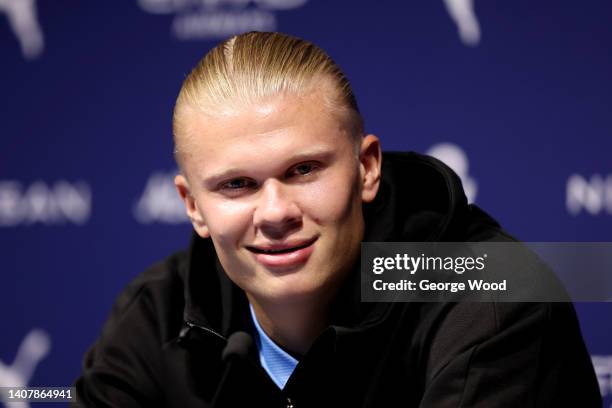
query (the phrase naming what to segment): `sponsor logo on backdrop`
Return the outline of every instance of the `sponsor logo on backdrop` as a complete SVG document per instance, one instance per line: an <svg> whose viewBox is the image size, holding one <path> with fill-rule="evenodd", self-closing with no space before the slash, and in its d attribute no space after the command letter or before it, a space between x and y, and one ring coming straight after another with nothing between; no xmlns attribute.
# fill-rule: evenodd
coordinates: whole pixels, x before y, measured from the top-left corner
<svg viewBox="0 0 612 408"><path fill-rule="evenodd" d="M277 27L276 11L295 9L303 6L309 0L136 0L143 11L153 14L174 14L171 30L175 37L182 40L197 39L210 39L225 38L231 35L247 31L274 31ZM44 35L37 16L36 0L0 0L0 12L6 15L11 29L18 41L24 58L31 60L41 56L44 50ZM479 23L475 13L473 0L442 0L451 18L456 23L460 40L467 46L476 46L480 41L481 33Z"/></svg>
<svg viewBox="0 0 612 408"><path fill-rule="evenodd" d="M39 362L46 357L50 350L51 342L49 335L45 331L38 329L32 329L25 337L22 341L12 364L8 365L0 360L0 387L27 387ZM5 400L4 403L7 407L29 408L29 404L22 402L17 403L13 402L11 403Z"/></svg>
<svg viewBox="0 0 612 408"><path fill-rule="evenodd" d="M308 0L136 0L143 11L154 14L170 14L174 15L171 27L171 32L179 40L202 39L214 39L223 38L246 31L274 31L277 27L277 17L275 12L279 10L287 10L299 8L305 4Z"/></svg>
<svg viewBox="0 0 612 408"><path fill-rule="evenodd" d="M597 355L593 355L592 359L599 385L601 394L603 398L612 397L612 355L605 356Z"/></svg>
<svg viewBox="0 0 612 408"><path fill-rule="evenodd" d="M474 8L474 0L444 0L444 3L451 18L457 26L459 36L463 44L467 46L476 46L479 44L481 35L480 27Z"/></svg>
<svg viewBox="0 0 612 408"><path fill-rule="evenodd" d="M36 4L36 0L0 0L0 12L6 15L10 27L17 39L19 43L22 54L25 58L31 60L40 56L44 49L44 39L42 30L37 18Z"/></svg>
<svg viewBox="0 0 612 408"><path fill-rule="evenodd" d="M455 144L449 143L439 143L430 147L426 153L427 154L432 156L443 162L456 172L461 179L469 204L475 202L478 189L477 181L469 175L469 160L466 154L462 148Z"/></svg>
<svg viewBox="0 0 612 408"><path fill-rule="evenodd" d="M151 175L147 181L143 192L133 208L133 214L137 221L144 224L148 224L156 222L167 224L179 224L189 221L186 215L185 208L176 190L174 183L174 178L178 171L170 171L168 172L156 172Z"/></svg>
<svg viewBox="0 0 612 408"><path fill-rule="evenodd" d="M585 176L578 174L573 174L567 179L566 192L566 207L568 212L573 215L578 215L582 213L593 215L608 214L612 214L612 174L607 175L595 174L589 176Z"/></svg>
<svg viewBox="0 0 612 408"><path fill-rule="evenodd" d="M18 181L10 180L0 180L0 227L11 227L23 225L42 224L51 225L68 224L83 225L89 220L92 206L92 195L90 186L86 183L81 181L71 183L64 180L57 181L52 185L42 181L36 181L27 186Z"/></svg>

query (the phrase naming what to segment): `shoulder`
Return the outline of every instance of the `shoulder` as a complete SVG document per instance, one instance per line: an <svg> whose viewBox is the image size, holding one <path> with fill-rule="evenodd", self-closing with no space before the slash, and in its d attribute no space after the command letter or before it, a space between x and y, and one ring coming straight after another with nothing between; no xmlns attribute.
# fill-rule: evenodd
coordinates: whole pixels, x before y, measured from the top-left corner
<svg viewBox="0 0 612 408"><path fill-rule="evenodd" d="M130 282L117 298L113 306L109 317L102 331L102 335L115 330L117 326L124 326L129 321L146 318L151 328L157 329L159 341L168 341L172 335L171 328L173 321L178 321L177 334L181 323L184 304L185 275L187 266L187 255L185 250L174 254L163 260L152 265Z"/></svg>
<svg viewBox="0 0 612 408"><path fill-rule="evenodd" d="M163 351L166 344L178 335L181 326L184 301L183 290L183 270L187 255L181 251L152 266L135 278L122 292L115 301L110 314L97 340L84 357L81 376L76 381L79 406L126 406L155 406L155 398L159 398L165 382L164 371Z"/></svg>
<svg viewBox="0 0 612 408"><path fill-rule="evenodd" d="M430 327L423 334L422 357L426 365L425 373L426 401L437 401L439 391L452 383L456 388L452 394L469 405L478 401L524 401L526 406L553 406L566 400L576 402L572 406L597 406L598 396L597 384L589 356L582 338L575 311L571 303L456 303L443 305L427 305L428 316L424 323ZM509 387L500 385L501 378ZM577 394L568 393L572 388Z"/></svg>

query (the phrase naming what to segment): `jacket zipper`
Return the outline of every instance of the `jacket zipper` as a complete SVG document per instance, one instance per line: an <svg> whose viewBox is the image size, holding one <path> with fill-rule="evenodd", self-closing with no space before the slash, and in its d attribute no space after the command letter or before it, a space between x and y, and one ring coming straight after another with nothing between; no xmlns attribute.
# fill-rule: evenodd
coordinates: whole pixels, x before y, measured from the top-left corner
<svg viewBox="0 0 612 408"><path fill-rule="evenodd" d="M198 329L204 331L213 335L225 341L227 341L227 339L222 335L208 327L200 325L192 321L185 321L185 324L191 329Z"/></svg>
<svg viewBox="0 0 612 408"><path fill-rule="evenodd" d="M223 340L223 341L227 342L227 338L219 333L210 328L196 323L192 321L184 321L185 325L190 329L195 329L203 331L218 338ZM286 408L297 408L294 402L291 398L287 397L286 400ZM262 367L256 366L260 374L264 376L268 377L268 375Z"/></svg>

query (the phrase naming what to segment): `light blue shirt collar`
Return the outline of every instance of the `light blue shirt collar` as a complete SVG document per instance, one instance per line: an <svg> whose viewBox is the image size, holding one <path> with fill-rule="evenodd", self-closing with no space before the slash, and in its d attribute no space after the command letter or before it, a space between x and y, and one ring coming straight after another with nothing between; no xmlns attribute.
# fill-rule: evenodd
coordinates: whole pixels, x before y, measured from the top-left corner
<svg viewBox="0 0 612 408"><path fill-rule="evenodd" d="M261 366L263 367L273 381L280 389L284 388L288 380L298 363L297 360L274 343L263 330L259 324L255 315L252 305L249 305L252 319L257 332L256 341Z"/></svg>

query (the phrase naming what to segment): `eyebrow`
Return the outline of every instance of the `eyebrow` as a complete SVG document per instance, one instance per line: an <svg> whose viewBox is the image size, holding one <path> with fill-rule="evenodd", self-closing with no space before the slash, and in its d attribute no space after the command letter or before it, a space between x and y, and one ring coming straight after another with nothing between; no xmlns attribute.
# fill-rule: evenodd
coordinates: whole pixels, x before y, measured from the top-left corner
<svg viewBox="0 0 612 408"><path fill-rule="evenodd" d="M332 161L336 155L336 150L328 147L307 150L299 152L284 160L282 165L278 167L287 168L298 163L311 160ZM203 187L209 187L214 186L221 181L246 174L252 171L239 167L231 167L209 175L205 177L202 183Z"/></svg>

